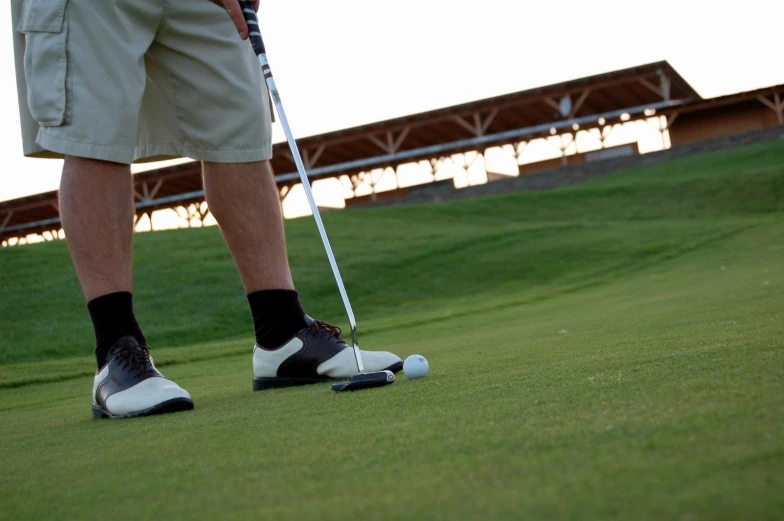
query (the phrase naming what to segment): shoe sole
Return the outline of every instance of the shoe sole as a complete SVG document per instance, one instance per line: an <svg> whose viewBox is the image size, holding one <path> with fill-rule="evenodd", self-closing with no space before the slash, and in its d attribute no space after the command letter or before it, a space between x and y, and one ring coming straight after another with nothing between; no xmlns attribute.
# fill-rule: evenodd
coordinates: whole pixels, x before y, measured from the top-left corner
<svg viewBox="0 0 784 521"><path fill-rule="evenodd" d="M129 413L122 415L116 415L98 406L92 405L92 419L124 419L149 416L163 414L192 410L194 407L193 401L187 398L177 398L165 401L145 410Z"/></svg>
<svg viewBox="0 0 784 521"><path fill-rule="evenodd" d="M284 388L314 384L343 381L348 378L332 378L328 377L314 378L291 378L269 377L256 377L253 381L253 391ZM403 369L403 361L399 361L384 369L396 373Z"/></svg>

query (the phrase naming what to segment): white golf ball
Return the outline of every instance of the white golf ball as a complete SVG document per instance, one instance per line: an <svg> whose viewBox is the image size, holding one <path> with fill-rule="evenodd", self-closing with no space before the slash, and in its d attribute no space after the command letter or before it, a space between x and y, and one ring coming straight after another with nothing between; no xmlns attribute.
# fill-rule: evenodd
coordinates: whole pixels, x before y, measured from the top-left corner
<svg viewBox="0 0 784 521"><path fill-rule="evenodd" d="M429 373L429 365L427 360L422 355L411 355L405 359L403 366L403 372L407 377L412 379L424 377Z"/></svg>

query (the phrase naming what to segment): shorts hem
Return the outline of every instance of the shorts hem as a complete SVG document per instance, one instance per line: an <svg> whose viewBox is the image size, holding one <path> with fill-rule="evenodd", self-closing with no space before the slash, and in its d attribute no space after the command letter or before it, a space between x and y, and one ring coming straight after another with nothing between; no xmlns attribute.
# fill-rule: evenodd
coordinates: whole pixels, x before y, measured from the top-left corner
<svg viewBox="0 0 784 521"><path fill-rule="evenodd" d="M124 164L132 164L134 157L134 150L131 148L126 148L114 145L107 145L77 141L51 135L42 128L39 131L36 143L46 151L52 152L66 156L73 156L106 161Z"/></svg>
<svg viewBox="0 0 784 521"><path fill-rule="evenodd" d="M143 161L150 158L164 158L173 159L186 157L194 160L221 163L244 163L265 161L272 158L272 145L249 148L234 148L212 149L198 147L186 144L166 143L153 143L137 146L134 161Z"/></svg>
<svg viewBox="0 0 784 521"><path fill-rule="evenodd" d="M253 148L238 148L210 149L175 143L153 143L130 148L77 141L51 135L40 129L34 148L31 143L25 143L25 152L28 157L53 158L61 159L67 155L125 164L183 158L219 163L244 163L265 161L272 158L272 144Z"/></svg>

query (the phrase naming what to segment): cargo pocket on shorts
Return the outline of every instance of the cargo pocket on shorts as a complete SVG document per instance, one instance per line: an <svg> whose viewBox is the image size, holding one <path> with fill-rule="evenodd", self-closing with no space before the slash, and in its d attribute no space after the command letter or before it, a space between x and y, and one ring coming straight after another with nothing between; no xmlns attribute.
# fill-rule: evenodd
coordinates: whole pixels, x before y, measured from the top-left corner
<svg viewBox="0 0 784 521"><path fill-rule="evenodd" d="M24 70L27 83L27 95L28 107L33 118L42 126L59 126L65 123L67 107L67 48L68 26L66 18L66 7L69 0L25 0L18 30L25 34Z"/></svg>

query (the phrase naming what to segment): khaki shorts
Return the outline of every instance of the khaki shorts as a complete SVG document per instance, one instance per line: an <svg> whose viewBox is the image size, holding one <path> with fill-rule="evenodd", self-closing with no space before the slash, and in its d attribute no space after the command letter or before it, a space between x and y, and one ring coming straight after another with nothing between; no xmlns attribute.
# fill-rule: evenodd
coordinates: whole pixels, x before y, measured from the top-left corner
<svg viewBox="0 0 784 521"><path fill-rule="evenodd" d="M242 41L225 11L206 0L11 0L18 90L24 154L31 157L61 157L68 155L125 163L183 157L206 161L229 163L260 161L271 158L271 105L257 59L248 41Z"/></svg>

